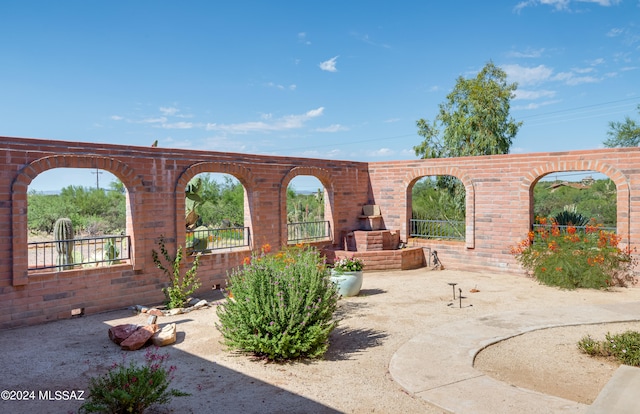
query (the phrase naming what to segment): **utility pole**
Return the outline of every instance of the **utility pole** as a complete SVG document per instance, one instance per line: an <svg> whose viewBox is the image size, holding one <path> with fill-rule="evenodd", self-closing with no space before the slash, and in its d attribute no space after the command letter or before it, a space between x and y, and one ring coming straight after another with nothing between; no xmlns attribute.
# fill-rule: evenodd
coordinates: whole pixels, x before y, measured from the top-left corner
<svg viewBox="0 0 640 414"><path fill-rule="evenodd" d="M99 175L103 173L101 172L97 167L95 172L93 172L91 173L96 175L96 186L98 190L100 189L99 184Z"/></svg>

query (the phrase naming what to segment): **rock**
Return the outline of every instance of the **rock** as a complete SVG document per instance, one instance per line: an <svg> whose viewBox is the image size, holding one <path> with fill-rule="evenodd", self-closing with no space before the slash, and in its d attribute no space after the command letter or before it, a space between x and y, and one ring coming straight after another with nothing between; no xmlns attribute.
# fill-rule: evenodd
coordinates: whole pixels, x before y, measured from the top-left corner
<svg viewBox="0 0 640 414"><path fill-rule="evenodd" d="M202 307L207 305L209 303L205 300L200 300L195 304L193 305L193 309L198 309Z"/></svg>
<svg viewBox="0 0 640 414"><path fill-rule="evenodd" d="M111 327L110 327L108 331L109 337L113 342L119 345L132 334L137 330L139 326L135 324L123 324Z"/></svg>
<svg viewBox="0 0 640 414"><path fill-rule="evenodd" d="M147 325L151 325L156 323L157 317L156 315L150 315L147 320Z"/></svg>
<svg viewBox="0 0 640 414"><path fill-rule="evenodd" d="M147 314L157 316L163 316L163 315L162 311L154 308L147 311Z"/></svg>
<svg viewBox="0 0 640 414"><path fill-rule="evenodd" d="M182 308L172 308L174 309L170 309L167 311L168 315L172 315L171 316L180 314L184 311L183 310Z"/></svg>
<svg viewBox="0 0 640 414"><path fill-rule="evenodd" d="M172 344L176 342L176 331L177 331L175 323L171 323L166 325L160 330L155 333L152 337L151 340L154 345L159 347L168 345Z"/></svg>
<svg viewBox="0 0 640 414"><path fill-rule="evenodd" d="M145 326L139 328L123 341L119 344L123 350L136 350L141 348L153 335L158 329L158 325L153 324Z"/></svg>
<svg viewBox="0 0 640 414"><path fill-rule="evenodd" d="M199 304L200 300L196 298L189 298L188 302L187 303L188 306L195 306L198 302Z"/></svg>

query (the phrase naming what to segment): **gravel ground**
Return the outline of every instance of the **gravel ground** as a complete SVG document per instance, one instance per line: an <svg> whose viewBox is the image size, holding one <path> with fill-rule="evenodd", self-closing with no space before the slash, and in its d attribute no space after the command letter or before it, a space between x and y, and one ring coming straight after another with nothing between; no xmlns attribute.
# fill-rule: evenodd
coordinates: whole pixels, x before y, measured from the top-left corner
<svg viewBox="0 0 640 414"><path fill-rule="evenodd" d="M442 411L407 393L392 379L388 371L388 364L395 351L414 336L445 323L502 312L529 309L550 309L560 306L640 301L640 288L606 291L565 291L542 286L533 280L509 274L477 273L418 269L399 272L366 272L360 296L341 299L338 315L342 322L332 335L328 353L320 360L306 360L280 364L257 361L248 356L228 351L220 343L220 335L215 327L217 319L214 307L169 317L160 317L158 323L176 322L178 326L178 342L164 348L170 355L170 363L177 366L173 387L192 393L189 397L175 398L168 406L152 408L151 413L334 413L438 413ZM34 390L38 397L39 391L86 390L89 378L104 372L111 365L122 360L123 352L108 339L107 331L110 326L125 323L144 323L144 318L126 309L31 327L0 331L1 375L2 390ZM510 382L530 380L519 385L550 392L539 387L564 371L567 394L562 397L592 399L614 371L613 365L597 370L604 362L581 356L574 344L587 332L596 337L612 327L589 326L531 333L490 347L478 356L477 367ZM0 401L0 411L16 413L55 413L76 412L82 401L59 401L37 398L27 401ZM452 290L447 282L457 282L466 297L467 306L461 308L451 305ZM124 353L127 360L143 360L144 350ZM509 377L506 372L517 363L519 376ZM220 300L219 291L201 296L209 300Z"/></svg>

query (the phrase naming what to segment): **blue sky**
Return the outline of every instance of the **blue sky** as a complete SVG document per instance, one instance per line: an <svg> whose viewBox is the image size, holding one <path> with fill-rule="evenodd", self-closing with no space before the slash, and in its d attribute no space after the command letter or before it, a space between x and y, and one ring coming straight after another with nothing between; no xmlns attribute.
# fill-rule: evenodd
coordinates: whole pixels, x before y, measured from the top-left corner
<svg viewBox="0 0 640 414"><path fill-rule="evenodd" d="M0 8L0 135L147 146L157 139L162 147L369 161L416 159L413 149L420 141L415 124L420 117L432 120L459 76L472 77L490 60L504 69L518 88L510 115L524 123L513 143L512 153L602 148L610 121L623 121L625 116L640 119L635 107L640 103L640 0L632 0L394 1L162 1L72 1L2 0ZM84 173L86 185L95 184L95 175Z"/></svg>

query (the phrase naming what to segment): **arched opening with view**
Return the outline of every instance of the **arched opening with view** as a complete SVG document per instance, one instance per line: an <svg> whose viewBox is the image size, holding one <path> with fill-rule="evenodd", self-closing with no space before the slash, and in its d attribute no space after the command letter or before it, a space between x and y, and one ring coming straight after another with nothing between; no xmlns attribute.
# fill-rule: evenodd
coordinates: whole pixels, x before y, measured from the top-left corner
<svg viewBox="0 0 640 414"><path fill-rule="evenodd" d="M596 171L556 171L543 176L538 180L533 189L533 226L548 225L553 222L561 229L571 226L582 230L588 225L595 226L604 230L617 232L617 217L618 213L617 202L618 191L615 182L607 176Z"/></svg>
<svg viewBox="0 0 640 414"><path fill-rule="evenodd" d="M330 211L329 195L322 183L317 177L310 175L297 175L287 184L286 199L287 244L306 243L331 239L331 221L327 212Z"/></svg>
<svg viewBox="0 0 640 414"><path fill-rule="evenodd" d="M42 172L29 183L27 195L27 235L28 267L29 271L56 270L60 271L128 263L131 258L131 238L132 228L127 218L128 193L126 187L118 178L108 171L96 168L54 168Z"/></svg>
<svg viewBox="0 0 640 414"><path fill-rule="evenodd" d="M207 173L199 173L189 181L185 188L185 244L187 253L214 253L239 248L249 248L251 244L251 234L248 224L250 220L246 219L245 215L249 210L245 209L246 201L246 189L236 177L230 174L222 173Z"/></svg>
<svg viewBox="0 0 640 414"><path fill-rule="evenodd" d="M415 181L410 190L411 197L410 201L411 211L409 238L464 241L466 237L466 193L464 185L458 178L448 175L437 175L432 176L424 176Z"/></svg>

